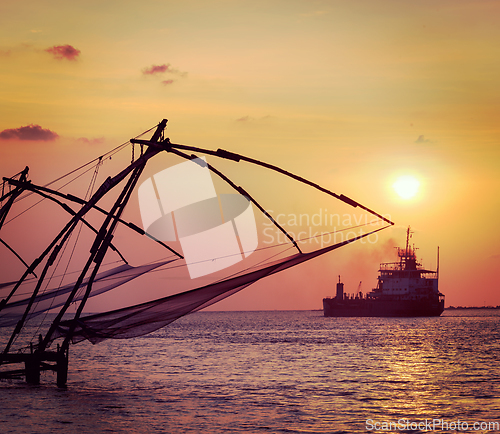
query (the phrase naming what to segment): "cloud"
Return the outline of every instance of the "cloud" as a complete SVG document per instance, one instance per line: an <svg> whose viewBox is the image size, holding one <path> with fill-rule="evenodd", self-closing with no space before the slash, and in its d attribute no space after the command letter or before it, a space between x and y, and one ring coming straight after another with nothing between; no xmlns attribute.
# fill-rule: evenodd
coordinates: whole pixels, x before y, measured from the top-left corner
<svg viewBox="0 0 500 434"><path fill-rule="evenodd" d="M30 124L26 126L12 129L6 129L0 132L0 140L6 140L13 139L31 141L51 141L55 140L59 137L58 134L48 129L44 129L39 125Z"/></svg>
<svg viewBox="0 0 500 434"><path fill-rule="evenodd" d="M424 135L420 135L415 142L416 143L432 143L430 139L425 139Z"/></svg>
<svg viewBox="0 0 500 434"><path fill-rule="evenodd" d="M273 116L267 115L259 118L255 118L248 115L247 115L240 118L236 119L236 122L247 122L260 121L264 121L271 118Z"/></svg>
<svg viewBox="0 0 500 434"><path fill-rule="evenodd" d="M53 54L54 58L60 60L64 59L71 60L76 60L80 53L80 50L77 49L70 45L62 45L58 46L54 46L44 50L49 53Z"/></svg>
<svg viewBox="0 0 500 434"><path fill-rule="evenodd" d="M164 85L168 85L173 83L175 81L171 79L168 80L165 80L161 82Z"/></svg>
<svg viewBox="0 0 500 434"><path fill-rule="evenodd" d="M91 145L96 145L101 144L105 142L105 138L104 137L100 137L91 139L89 139L85 137L81 137L77 139L77 142L79 142Z"/></svg>
<svg viewBox="0 0 500 434"><path fill-rule="evenodd" d="M143 69L142 71L144 75L151 75L164 73L168 73L175 74L181 76L186 76L187 74L186 72L182 72L175 68L171 68L170 64L164 64L160 65L152 65L149 67Z"/></svg>
<svg viewBox="0 0 500 434"><path fill-rule="evenodd" d="M14 46L8 47L1 47L0 50L0 57L13 57L22 54L30 53L40 51L35 48L33 44L27 43L21 43L19 44Z"/></svg>
<svg viewBox="0 0 500 434"><path fill-rule="evenodd" d="M143 69L143 74L148 75L152 75L158 73L163 73L167 71L169 67L169 64L165 64L161 65L152 65L151 67Z"/></svg>

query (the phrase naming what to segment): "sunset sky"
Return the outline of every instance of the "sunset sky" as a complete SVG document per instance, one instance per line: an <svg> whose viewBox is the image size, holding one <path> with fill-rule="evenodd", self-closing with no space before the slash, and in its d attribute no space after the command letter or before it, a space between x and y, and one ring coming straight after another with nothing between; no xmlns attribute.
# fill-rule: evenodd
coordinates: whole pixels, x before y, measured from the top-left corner
<svg viewBox="0 0 500 434"><path fill-rule="evenodd" d="M440 290L446 295L446 305L500 305L500 175L500 3L496 1L462 0L405 2L397 1L90 1L3 1L0 6L0 176L12 176L28 165L33 182L43 185L147 130L164 118L169 119L167 135L174 142L215 149L224 148L275 164L347 196L391 218L396 225L382 232L376 244L349 246L246 290L215 306L219 309L318 309L324 296L332 295L339 273L349 292L355 292L361 280L364 293L375 287L379 262L393 260L394 246L404 246L406 228L411 225L418 256L426 267L436 269L436 249L440 247ZM303 197L306 211L312 215L322 209L332 213L352 212L331 198L309 199L288 183L273 201L267 179L247 168L242 175L256 199L263 198L265 207L277 213L280 205L297 211ZM400 176L411 176L419 182L417 195L404 200L391 187ZM0 234L14 247L19 239L23 255L32 261L39 252L31 252L25 236L5 226ZM106 177L130 162L130 150L109 167ZM2 281L12 279L5 265L1 266ZM12 256L0 244L0 259ZM140 215L131 208L130 218Z"/></svg>

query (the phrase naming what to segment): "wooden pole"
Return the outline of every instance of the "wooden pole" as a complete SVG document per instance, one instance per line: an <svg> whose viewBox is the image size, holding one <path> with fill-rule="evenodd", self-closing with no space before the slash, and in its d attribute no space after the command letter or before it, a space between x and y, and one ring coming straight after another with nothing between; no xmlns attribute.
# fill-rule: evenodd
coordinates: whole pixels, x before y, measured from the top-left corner
<svg viewBox="0 0 500 434"><path fill-rule="evenodd" d="M34 345L30 344L31 353L26 357L25 362L25 371L26 383L36 385L40 384L40 359L39 354L33 351L33 346Z"/></svg>
<svg viewBox="0 0 500 434"><path fill-rule="evenodd" d="M58 344L57 359L56 363L57 381L57 387L62 388L66 387L67 378L68 370L68 363L69 349L61 349Z"/></svg>

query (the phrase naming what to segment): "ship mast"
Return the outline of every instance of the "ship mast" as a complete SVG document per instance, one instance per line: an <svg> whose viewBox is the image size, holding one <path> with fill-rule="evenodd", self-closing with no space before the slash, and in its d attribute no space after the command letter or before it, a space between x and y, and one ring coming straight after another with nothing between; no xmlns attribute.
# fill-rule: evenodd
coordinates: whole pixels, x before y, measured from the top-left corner
<svg viewBox="0 0 500 434"><path fill-rule="evenodd" d="M439 278L439 245L437 248L437 265L436 276L438 280Z"/></svg>
<svg viewBox="0 0 500 434"><path fill-rule="evenodd" d="M410 231L410 225L407 230L406 245L405 255L408 256L409 256L409 247Z"/></svg>

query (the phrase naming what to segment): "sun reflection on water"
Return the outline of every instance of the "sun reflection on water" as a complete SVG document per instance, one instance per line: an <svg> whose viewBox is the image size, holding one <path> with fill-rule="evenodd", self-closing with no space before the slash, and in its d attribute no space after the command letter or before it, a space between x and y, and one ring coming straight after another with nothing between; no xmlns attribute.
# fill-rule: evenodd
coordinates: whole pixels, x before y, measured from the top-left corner
<svg viewBox="0 0 500 434"><path fill-rule="evenodd" d="M432 419L490 420L500 413L500 374L497 367L500 361L500 317L482 318L445 317L412 319L342 318L323 318L320 312L202 312L185 318L160 331L144 337L127 341L107 341L95 346L83 343L71 348L68 389L60 391L48 384L28 393L25 386L1 384L3 396L7 397L4 414L15 415L18 408L32 408L22 416L13 416L20 432L41 418L47 421L48 432L56 432L64 422L65 432L107 432L111 429L121 432L170 432L175 433L266 432L365 433L367 419L396 422L403 418L413 421ZM53 383L49 378L42 381Z"/></svg>

